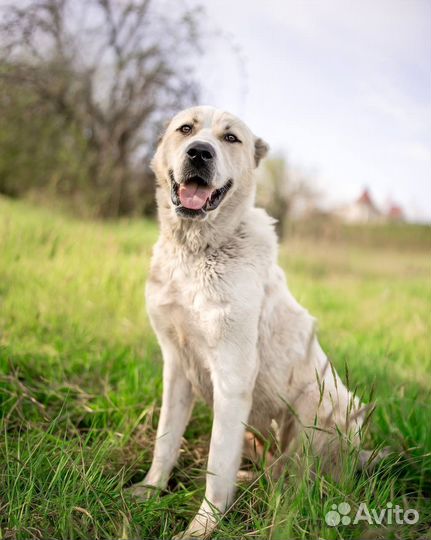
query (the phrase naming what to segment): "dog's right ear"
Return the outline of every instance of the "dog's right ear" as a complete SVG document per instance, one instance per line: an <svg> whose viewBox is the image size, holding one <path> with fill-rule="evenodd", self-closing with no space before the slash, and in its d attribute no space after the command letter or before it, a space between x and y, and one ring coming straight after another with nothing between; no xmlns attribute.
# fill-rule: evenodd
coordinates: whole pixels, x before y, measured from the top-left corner
<svg viewBox="0 0 431 540"><path fill-rule="evenodd" d="M266 156L269 150L269 146L264 140L260 138L256 138L255 141L255 151L254 156L256 168L258 166L261 160L262 159Z"/></svg>
<svg viewBox="0 0 431 540"><path fill-rule="evenodd" d="M157 163L161 158L161 153L162 151L161 144L172 119L170 118L161 123L159 134L156 142L154 154L150 162L150 167L156 175L158 175L157 170Z"/></svg>
<svg viewBox="0 0 431 540"><path fill-rule="evenodd" d="M162 141L167 129L170 124L172 120L172 117L163 122L157 140L157 145L159 145Z"/></svg>

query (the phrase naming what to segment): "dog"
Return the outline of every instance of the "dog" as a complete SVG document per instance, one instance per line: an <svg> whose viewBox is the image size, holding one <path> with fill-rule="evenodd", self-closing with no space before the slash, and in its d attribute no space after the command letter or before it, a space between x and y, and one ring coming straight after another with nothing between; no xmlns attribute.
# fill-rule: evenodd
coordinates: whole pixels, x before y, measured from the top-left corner
<svg viewBox="0 0 431 540"><path fill-rule="evenodd" d="M163 397L152 464L144 480L131 488L133 495L146 498L156 489L164 489L177 459L183 434L190 417L195 397L202 398L214 411L207 470L205 498L190 525L178 538L206 538L211 534L221 516L232 503L243 450L256 454L264 441L275 437L281 460L301 452L304 439L329 470L337 460L343 440L358 446L365 412L360 402L343 384L317 340L314 319L294 298L288 289L283 272L277 264L277 241L273 219L254 205L256 187L255 170L268 151L268 145L234 115L208 106L199 106L179 112L171 121L158 146L152 164L157 180L156 194L160 226L160 237L154 248L146 295L148 313L163 354Z"/></svg>

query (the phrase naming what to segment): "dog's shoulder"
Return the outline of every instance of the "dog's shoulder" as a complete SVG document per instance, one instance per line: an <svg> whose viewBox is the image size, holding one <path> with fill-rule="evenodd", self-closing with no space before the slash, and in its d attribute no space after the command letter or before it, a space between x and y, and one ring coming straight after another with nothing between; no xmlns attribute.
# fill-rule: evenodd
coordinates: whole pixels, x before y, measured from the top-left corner
<svg viewBox="0 0 431 540"><path fill-rule="evenodd" d="M276 221L266 213L266 211L260 208L253 207L245 216L240 226L240 233L243 243L243 249L247 260L258 266L262 265L266 268L276 264L278 245L277 238L274 227Z"/></svg>
<svg viewBox="0 0 431 540"><path fill-rule="evenodd" d="M274 227L276 222L276 220L272 217L262 208L252 207L246 214L242 224L244 232L248 234L250 238L258 242L259 244L264 243L273 248L273 249L277 249L277 238Z"/></svg>

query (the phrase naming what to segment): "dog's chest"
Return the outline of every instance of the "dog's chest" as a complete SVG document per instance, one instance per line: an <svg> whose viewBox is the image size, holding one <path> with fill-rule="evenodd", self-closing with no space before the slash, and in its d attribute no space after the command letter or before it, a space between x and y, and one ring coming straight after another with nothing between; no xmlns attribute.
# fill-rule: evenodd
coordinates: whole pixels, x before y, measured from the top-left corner
<svg viewBox="0 0 431 540"><path fill-rule="evenodd" d="M163 261L159 256L154 258L150 277L147 283L147 304L149 313L156 331L166 337L175 346L182 361L185 370L194 387L207 399L210 392L210 380L209 373L211 356L219 344L228 323L230 308L219 267L205 256L197 258L186 258L182 259L165 257Z"/></svg>

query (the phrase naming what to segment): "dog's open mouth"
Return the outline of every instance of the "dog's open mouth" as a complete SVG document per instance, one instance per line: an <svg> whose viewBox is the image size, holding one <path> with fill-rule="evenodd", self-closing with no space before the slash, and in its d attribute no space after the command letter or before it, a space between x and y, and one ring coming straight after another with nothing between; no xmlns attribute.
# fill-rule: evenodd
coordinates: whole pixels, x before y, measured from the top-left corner
<svg viewBox="0 0 431 540"><path fill-rule="evenodd" d="M172 173L170 174L171 186L171 199L176 208L177 213L187 217L203 217L205 213L216 209L229 191L233 184L233 182L230 178L223 187L216 189L208 185L207 181L198 176L194 176L188 179L183 183L180 184L176 182Z"/></svg>

